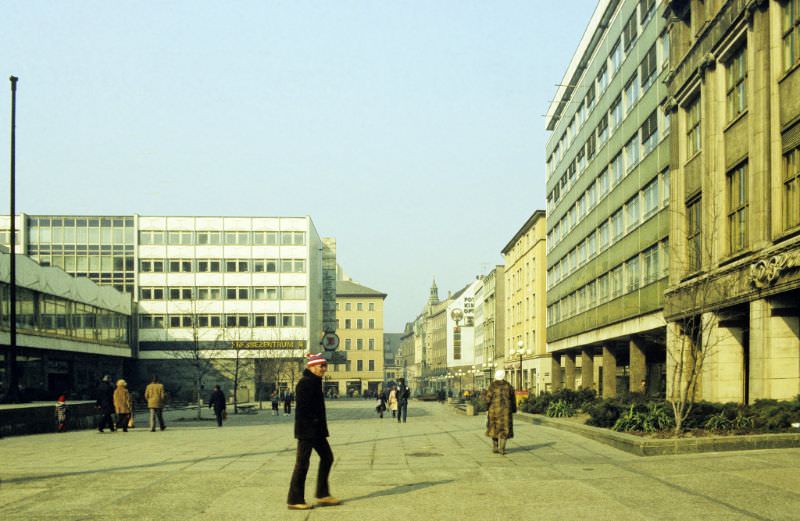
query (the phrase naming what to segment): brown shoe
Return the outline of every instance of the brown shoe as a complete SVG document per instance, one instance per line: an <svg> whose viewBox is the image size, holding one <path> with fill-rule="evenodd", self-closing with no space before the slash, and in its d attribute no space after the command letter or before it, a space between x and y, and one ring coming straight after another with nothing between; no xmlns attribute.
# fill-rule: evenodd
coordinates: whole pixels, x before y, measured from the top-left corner
<svg viewBox="0 0 800 521"><path fill-rule="evenodd" d="M322 498L318 498L315 505L322 506L333 506L340 505L341 501L337 498L329 496Z"/></svg>
<svg viewBox="0 0 800 521"><path fill-rule="evenodd" d="M312 509L312 506L306 503L300 503L298 504L289 504L287 505L288 509L293 510L308 510Z"/></svg>

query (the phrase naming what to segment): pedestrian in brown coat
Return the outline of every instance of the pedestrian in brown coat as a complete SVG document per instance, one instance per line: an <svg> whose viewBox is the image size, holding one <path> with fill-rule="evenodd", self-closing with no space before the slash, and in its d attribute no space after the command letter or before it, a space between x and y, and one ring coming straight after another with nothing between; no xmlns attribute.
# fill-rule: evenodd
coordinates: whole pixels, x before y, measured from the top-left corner
<svg viewBox="0 0 800 521"><path fill-rule="evenodd" d="M116 385L116 389L114 392L114 405L117 416L117 427L122 428L123 432L127 432L128 427L133 407L132 406L132 400L127 388L127 384L125 380L119 379Z"/></svg>
<svg viewBox="0 0 800 521"><path fill-rule="evenodd" d="M494 453L506 454L506 440L513 437L513 415L516 411L515 393L513 387L505 379L505 371L501 369L495 372L495 379L490 385L486 393L486 397L488 405L486 435L492 439Z"/></svg>

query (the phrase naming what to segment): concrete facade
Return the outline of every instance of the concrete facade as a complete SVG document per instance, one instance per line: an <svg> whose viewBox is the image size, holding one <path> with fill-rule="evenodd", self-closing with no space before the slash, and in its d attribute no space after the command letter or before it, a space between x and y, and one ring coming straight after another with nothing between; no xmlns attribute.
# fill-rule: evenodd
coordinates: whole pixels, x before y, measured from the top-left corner
<svg viewBox="0 0 800 521"><path fill-rule="evenodd" d="M703 363L697 394L700 399L749 403L762 398L786 399L800 394L800 269L800 47L800 6L797 1L713 1L666 1L673 68L669 78L669 98L663 106L675 122L671 154L672 188L670 205L675 207L670 224L671 246L670 276L665 305L671 366L676 367L689 348ZM679 391L688 379L671 379L671 391ZM675 369L670 376L682 375Z"/></svg>
<svg viewBox="0 0 800 521"><path fill-rule="evenodd" d="M602 395L611 396L622 390L641 391L643 379L647 393L664 395L666 331L662 313L669 257L670 119L659 108L667 94L664 82L669 73L669 45L663 3L634 0L600 0L547 114L546 127L552 133L547 145L547 350L557 361L552 387L587 387L587 382Z"/></svg>

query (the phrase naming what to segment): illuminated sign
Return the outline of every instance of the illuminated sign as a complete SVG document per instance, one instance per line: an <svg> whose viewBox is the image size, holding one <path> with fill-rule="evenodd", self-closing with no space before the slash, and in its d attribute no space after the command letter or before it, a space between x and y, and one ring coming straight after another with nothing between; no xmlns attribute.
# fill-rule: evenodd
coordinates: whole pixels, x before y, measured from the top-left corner
<svg viewBox="0 0 800 521"><path fill-rule="evenodd" d="M305 349L306 345L306 342L302 340L268 340L266 341L232 341L230 345L230 349L272 349L276 350L291 349Z"/></svg>

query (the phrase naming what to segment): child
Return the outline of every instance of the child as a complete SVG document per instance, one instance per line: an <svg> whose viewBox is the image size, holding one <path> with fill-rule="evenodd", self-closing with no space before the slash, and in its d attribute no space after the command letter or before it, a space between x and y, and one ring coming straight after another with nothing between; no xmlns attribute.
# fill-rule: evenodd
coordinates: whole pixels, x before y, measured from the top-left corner
<svg viewBox="0 0 800 521"><path fill-rule="evenodd" d="M60 395L57 400L55 407L55 411L57 422L57 432L66 432L66 426L67 408L64 395Z"/></svg>

